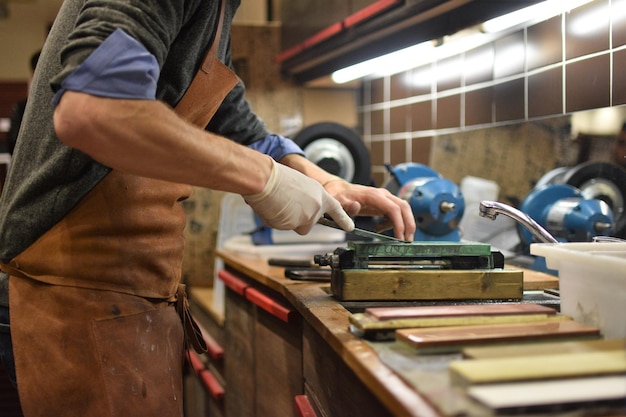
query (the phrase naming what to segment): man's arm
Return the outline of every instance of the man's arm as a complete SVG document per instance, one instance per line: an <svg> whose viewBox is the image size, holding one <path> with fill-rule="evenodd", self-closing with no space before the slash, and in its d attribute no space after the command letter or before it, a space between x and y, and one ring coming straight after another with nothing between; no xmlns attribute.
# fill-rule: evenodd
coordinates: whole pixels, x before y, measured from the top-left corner
<svg viewBox="0 0 626 417"><path fill-rule="evenodd" d="M186 122L167 106L157 101L103 98L84 93L68 91L61 97L54 114L54 126L58 137L67 146L80 150L101 163L115 169L132 174L242 194L246 201L268 226L284 230L294 230L301 234L307 234L320 217L328 213L344 230L352 230L354 223L338 203L319 183L295 170L275 163L273 159L256 151L200 129Z"/></svg>
<svg viewBox="0 0 626 417"><path fill-rule="evenodd" d="M122 171L138 175L246 195L261 192L270 175L272 164L267 156L194 126L176 115L172 109L159 101L105 98L67 90L61 99L54 113L54 125L58 137L67 146L80 150L106 166Z"/></svg>
<svg viewBox="0 0 626 417"><path fill-rule="evenodd" d="M269 226L305 233L326 212L348 230L355 226L342 209L342 205L350 214L381 215L387 218L400 238L412 239L410 209L407 203L393 196L387 190L352 185L342 181L329 181L335 178L300 155L290 154L280 159L286 165L277 165L267 156L186 122L164 103L154 99L158 69L154 57L131 37L119 30L112 33L78 68L62 81L55 97L54 127L58 137L67 146L80 150L102 164L118 170L138 175L241 194ZM335 201L322 185L327 185L334 193Z"/></svg>

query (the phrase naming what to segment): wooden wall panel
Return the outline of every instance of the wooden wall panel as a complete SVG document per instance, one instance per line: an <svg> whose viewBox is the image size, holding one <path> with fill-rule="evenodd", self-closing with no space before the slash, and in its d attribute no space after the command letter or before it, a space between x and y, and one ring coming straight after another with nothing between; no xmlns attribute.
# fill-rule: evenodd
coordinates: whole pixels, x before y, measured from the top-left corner
<svg viewBox="0 0 626 417"><path fill-rule="evenodd" d="M276 25L250 26L237 25L232 27L232 53L235 69L246 85L246 95L254 110L265 122L269 130L279 133L284 133L282 129L281 120L285 118L302 118L302 103L300 90L287 80L281 77L279 65L273 60L280 50L280 27Z"/></svg>
<svg viewBox="0 0 626 417"><path fill-rule="evenodd" d="M221 197L223 193L216 191L197 187L189 199L185 200L182 204L186 215L187 223L184 233L185 239L185 250L183 259L182 276L183 282L192 286L207 287L212 287L215 261L215 252L219 223Z"/></svg>

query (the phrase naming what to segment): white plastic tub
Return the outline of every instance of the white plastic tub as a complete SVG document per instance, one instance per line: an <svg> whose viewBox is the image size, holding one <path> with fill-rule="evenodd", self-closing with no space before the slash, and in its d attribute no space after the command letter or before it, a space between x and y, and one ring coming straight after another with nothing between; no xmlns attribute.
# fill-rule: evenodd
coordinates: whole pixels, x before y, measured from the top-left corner
<svg viewBox="0 0 626 417"><path fill-rule="evenodd" d="M548 268L558 270L561 308L561 312L579 322L598 327L606 338L621 338L626 337L626 243L572 243L550 244L537 243L530 246L531 254L545 257Z"/></svg>

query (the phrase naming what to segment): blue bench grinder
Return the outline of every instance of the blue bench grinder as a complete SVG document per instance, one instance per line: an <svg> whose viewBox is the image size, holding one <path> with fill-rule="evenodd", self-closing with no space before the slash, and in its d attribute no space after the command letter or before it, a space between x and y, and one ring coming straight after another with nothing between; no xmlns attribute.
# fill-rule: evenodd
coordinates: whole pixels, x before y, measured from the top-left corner
<svg viewBox="0 0 626 417"><path fill-rule="evenodd" d="M405 200L410 204L416 223L417 228L413 238L417 241L460 241L460 234L458 226L465 210L465 201L459 187L451 181L442 177L439 173L429 167L422 164L409 162L392 166L387 163L386 167L391 176L390 180L383 186L393 194Z"/></svg>

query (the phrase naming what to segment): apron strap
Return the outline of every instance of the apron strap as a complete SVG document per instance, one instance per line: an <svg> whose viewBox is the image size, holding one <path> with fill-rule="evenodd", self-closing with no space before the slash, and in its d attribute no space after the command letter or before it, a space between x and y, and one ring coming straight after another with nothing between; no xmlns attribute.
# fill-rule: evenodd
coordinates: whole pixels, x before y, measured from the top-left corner
<svg viewBox="0 0 626 417"><path fill-rule="evenodd" d="M189 122L201 128L205 128L227 95L239 81L235 73L217 58L217 54L223 24L225 7L225 0L220 2L220 15L213 42L200 67L193 79L188 89L175 107L175 111L183 118Z"/></svg>
<svg viewBox="0 0 626 417"><path fill-rule="evenodd" d="M186 285L180 284L178 287L177 293L175 297L176 309L182 323L185 336L185 344L191 344L195 351L200 354L208 352L208 348L201 331L195 320L191 315L190 308L186 291Z"/></svg>
<svg viewBox="0 0 626 417"><path fill-rule="evenodd" d="M225 11L225 4L226 0L221 0L219 8L219 18L218 23L212 44L209 53L217 54L218 49L222 31Z"/></svg>

